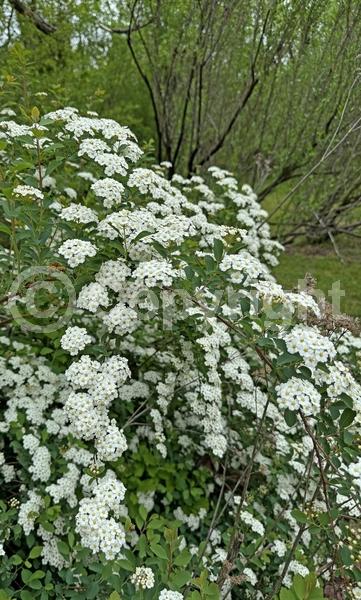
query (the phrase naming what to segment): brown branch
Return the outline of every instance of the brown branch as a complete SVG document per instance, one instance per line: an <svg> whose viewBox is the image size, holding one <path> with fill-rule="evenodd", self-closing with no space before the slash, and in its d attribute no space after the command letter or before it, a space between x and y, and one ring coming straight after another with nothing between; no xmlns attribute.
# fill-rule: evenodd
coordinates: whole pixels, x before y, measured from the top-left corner
<svg viewBox="0 0 361 600"><path fill-rule="evenodd" d="M115 34L125 35L129 35L129 33L133 33L138 31L146 27L154 21L153 17L147 21L143 23L137 23L132 26L133 27L119 28L114 28L103 25L105 24L100 24L100 27L104 30L110 33Z"/></svg>
<svg viewBox="0 0 361 600"><path fill-rule="evenodd" d="M241 99L228 124L216 143L211 149L197 164L201 166L208 162L209 159L222 148L227 137L233 129L233 127L241 112L246 105L259 81L258 77L256 77L256 67L259 55L264 38L270 14L270 10L268 10L263 24L261 34L257 46L255 54L250 66L250 78Z"/></svg>
<svg viewBox="0 0 361 600"><path fill-rule="evenodd" d="M16 11L20 14L28 18L32 21L36 28L45 34L49 35L54 33L57 29L57 27L49 23L37 12L32 9L20 0L9 0L9 2Z"/></svg>
<svg viewBox="0 0 361 600"><path fill-rule="evenodd" d="M161 162L162 158L162 142L163 138L162 131L160 123L156 101L153 89L148 77L142 68L132 44L132 40L131 35L133 30L132 23L137 2L137 0L135 0L132 8L128 31L127 34L127 43L132 56L133 60L140 75L148 90L150 97L154 114L156 128L158 140L158 161Z"/></svg>
<svg viewBox="0 0 361 600"><path fill-rule="evenodd" d="M257 79L251 79L243 95L239 104L233 114L227 126L221 135L216 143L198 163L199 166L201 166L208 162L210 158L220 150L224 144L227 137L231 131L238 117L250 98L259 80Z"/></svg>

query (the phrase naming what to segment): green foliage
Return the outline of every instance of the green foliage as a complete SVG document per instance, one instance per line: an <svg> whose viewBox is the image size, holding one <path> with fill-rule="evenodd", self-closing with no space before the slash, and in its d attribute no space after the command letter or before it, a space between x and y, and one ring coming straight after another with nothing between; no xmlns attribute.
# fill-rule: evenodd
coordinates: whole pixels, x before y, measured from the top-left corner
<svg viewBox="0 0 361 600"><path fill-rule="evenodd" d="M324 600L324 596L315 573L311 573L305 577L299 575L295 575L292 582L292 586L288 588L283 587L280 591L279 596L279 600Z"/></svg>

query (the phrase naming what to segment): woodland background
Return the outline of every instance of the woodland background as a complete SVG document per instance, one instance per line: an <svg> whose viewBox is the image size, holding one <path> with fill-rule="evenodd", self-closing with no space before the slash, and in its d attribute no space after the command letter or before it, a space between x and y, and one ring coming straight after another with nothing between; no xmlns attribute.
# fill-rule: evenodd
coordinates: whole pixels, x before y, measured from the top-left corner
<svg viewBox="0 0 361 600"><path fill-rule="evenodd" d="M156 161L172 162L170 173L201 173L203 168L212 164L232 170L239 179L252 185L269 213L274 235L288 246L277 270L278 279L291 289L308 270L317 278L319 287L327 293L332 282L339 280L345 292L342 309L358 316L359 268L361 225L361 181L360 158L361 145L360 74L361 3L356 0L82 0L1 0L0 5L0 108L20 106L27 112L36 104L41 112L69 104L114 119L131 128Z"/></svg>

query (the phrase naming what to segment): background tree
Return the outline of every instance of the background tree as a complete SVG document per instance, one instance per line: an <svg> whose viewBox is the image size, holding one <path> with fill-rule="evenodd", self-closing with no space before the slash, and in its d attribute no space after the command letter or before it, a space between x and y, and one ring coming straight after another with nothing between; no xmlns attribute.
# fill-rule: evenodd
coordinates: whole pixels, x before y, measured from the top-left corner
<svg viewBox="0 0 361 600"><path fill-rule="evenodd" d="M50 95L42 100L45 108L64 102L89 110L96 110L129 124L143 141L155 139L157 159L171 162L170 175L175 171L189 175L214 162L229 166L254 186L262 201L272 196L279 236L290 242L302 235L315 240L341 231L357 235L361 194L358 161L360 149L359 123L360 90L358 74L361 4L355 0L330 1L326 0L232 0L225 2L213 0L185 0L171 4L165 0L130 0L119 2L89 0L85 3L39 0L35 2L2 0L1 60L4 85L3 92L10 93L9 102L17 103L26 96L29 105L36 101L36 93L45 91ZM296 186L297 193L288 194Z"/></svg>

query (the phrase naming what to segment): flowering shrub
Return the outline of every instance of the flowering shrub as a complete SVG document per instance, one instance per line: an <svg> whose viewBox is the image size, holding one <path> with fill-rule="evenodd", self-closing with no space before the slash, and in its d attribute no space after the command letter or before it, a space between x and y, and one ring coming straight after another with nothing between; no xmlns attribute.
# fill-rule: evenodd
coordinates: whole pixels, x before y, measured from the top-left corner
<svg viewBox="0 0 361 600"><path fill-rule="evenodd" d="M265 213L248 185L239 190L236 179L228 172L212 166L205 177L166 179L167 163L153 167L128 128L95 115L81 116L71 107L42 116L33 108L31 124L20 124L7 114L0 123L3 170L1 191L2 279L1 433L1 598L69 598L189 600L228 598L322 598L322 590L335 584L349 597L360 597L359 496L361 484L360 428L361 392L358 376L361 340L337 321L331 330L311 292L286 293L269 272L282 247L271 239Z"/></svg>

